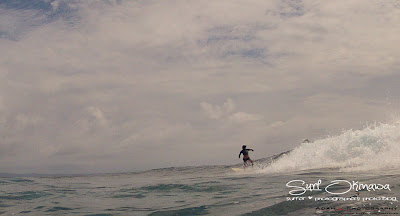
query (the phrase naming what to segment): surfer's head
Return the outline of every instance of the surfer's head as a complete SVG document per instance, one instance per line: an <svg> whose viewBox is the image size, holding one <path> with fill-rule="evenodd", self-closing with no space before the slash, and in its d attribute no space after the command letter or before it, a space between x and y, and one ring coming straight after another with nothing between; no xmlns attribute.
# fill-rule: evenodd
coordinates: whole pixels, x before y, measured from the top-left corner
<svg viewBox="0 0 400 216"><path fill-rule="evenodd" d="M246 149L246 145L244 145L243 144L242 149Z"/></svg>

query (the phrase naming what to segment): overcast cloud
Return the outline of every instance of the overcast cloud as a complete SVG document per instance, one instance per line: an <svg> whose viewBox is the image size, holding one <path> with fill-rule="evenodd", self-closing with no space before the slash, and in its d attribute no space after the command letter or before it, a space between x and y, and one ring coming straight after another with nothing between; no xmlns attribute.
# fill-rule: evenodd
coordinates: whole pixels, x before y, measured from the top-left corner
<svg viewBox="0 0 400 216"><path fill-rule="evenodd" d="M303 138L316 139L340 133L344 129L360 129L368 122L387 122L396 115L399 103L400 57L400 3L396 0L347 1L281 0L160 1L88 0L2 0L0 4L0 172L72 173L133 171L172 166L239 163L237 156L243 143L255 149L254 158L266 157L295 147Z"/></svg>

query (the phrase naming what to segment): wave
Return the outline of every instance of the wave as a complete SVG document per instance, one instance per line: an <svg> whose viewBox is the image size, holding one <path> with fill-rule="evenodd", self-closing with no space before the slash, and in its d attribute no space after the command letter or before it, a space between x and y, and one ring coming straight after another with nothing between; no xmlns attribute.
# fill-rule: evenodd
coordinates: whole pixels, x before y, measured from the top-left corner
<svg viewBox="0 0 400 216"><path fill-rule="evenodd" d="M376 124L367 126L361 130L348 130L339 135L317 140L310 143L303 143L291 151L268 163L260 165L259 172L282 172L304 170L314 169L337 168L341 171L361 171L387 169L396 168L400 167L400 121L389 124Z"/></svg>
<svg viewBox="0 0 400 216"><path fill-rule="evenodd" d="M254 169L249 170L245 173L275 173L299 171L312 170L320 171L326 169L337 169L344 172L351 171L359 171L378 170L400 168L400 129L400 121L389 124L382 123L369 125L360 130L351 130L344 131L339 135L317 140L309 143L303 143L292 150L287 151L268 157L255 160L255 165ZM232 172L231 168L243 165L240 163L233 165L211 165L197 166L175 167L161 168L138 172L120 173L119 174L143 174L167 176L178 174L182 175L190 175L197 173L217 174L227 172ZM9 181L32 181L27 179L14 178ZM5 174L9 177L14 177L19 176L16 174ZM1 185L10 182L0 182ZM118 174L109 174L113 176Z"/></svg>

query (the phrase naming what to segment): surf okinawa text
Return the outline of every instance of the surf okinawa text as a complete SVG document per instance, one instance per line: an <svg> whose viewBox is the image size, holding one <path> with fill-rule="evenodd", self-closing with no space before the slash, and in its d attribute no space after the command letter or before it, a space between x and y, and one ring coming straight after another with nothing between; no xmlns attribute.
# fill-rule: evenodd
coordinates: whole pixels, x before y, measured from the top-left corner
<svg viewBox="0 0 400 216"><path fill-rule="evenodd" d="M323 189L328 193L337 195L341 194L345 194L351 191L358 191L365 190L369 191L374 190L372 191L381 190L387 190L391 191L389 184L364 184L357 181L352 181L352 182L345 180L333 180ZM313 183L307 183L302 180L292 180L287 182L286 186L293 189L288 193L291 195L302 195L309 191L322 191L321 186L322 181L320 178L317 182Z"/></svg>

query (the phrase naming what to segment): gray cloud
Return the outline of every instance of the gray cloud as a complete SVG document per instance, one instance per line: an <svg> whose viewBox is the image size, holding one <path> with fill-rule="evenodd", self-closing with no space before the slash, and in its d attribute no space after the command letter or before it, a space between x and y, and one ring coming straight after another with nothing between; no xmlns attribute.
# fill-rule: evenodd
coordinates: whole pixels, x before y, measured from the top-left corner
<svg viewBox="0 0 400 216"><path fill-rule="evenodd" d="M169 166L237 163L237 152L245 142L257 150L255 157L264 157L292 148L304 138L314 139L338 133L345 128L361 128L366 122L383 121L389 119L397 106L397 83L400 54L397 48L399 31L400 4L395 1L252 1L120 1L23 1L18 5L9 0L0 5L0 172L93 172L130 171Z"/></svg>

